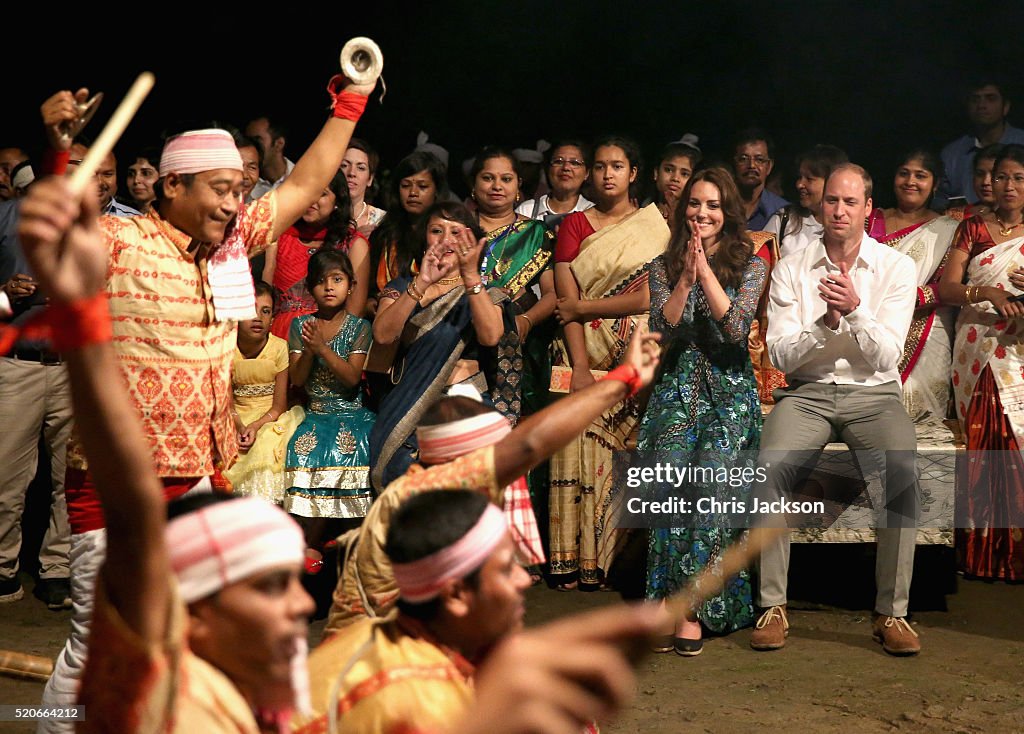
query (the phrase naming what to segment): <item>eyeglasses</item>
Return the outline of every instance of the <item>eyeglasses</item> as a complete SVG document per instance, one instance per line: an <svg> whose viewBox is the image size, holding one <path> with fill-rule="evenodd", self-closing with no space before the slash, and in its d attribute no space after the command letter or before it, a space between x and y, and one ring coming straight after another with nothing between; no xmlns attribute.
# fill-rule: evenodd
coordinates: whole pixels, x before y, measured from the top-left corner
<svg viewBox="0 0 1024 734"><path fill-rule="evenodd" d="M771 162L771 159L760 155L752 156L754 157L744 154L735 156L734 161L740 165L748 165L752 163L758 167L762 167Z"/></svg>
<svg viewBox="0 0 1024 734"><path fill-rule="evenodd" d="M575 169L583 168L585 165L584 161L577 159L568 159L560 157L559 158L555 158L550 161L550 165L553 167L561 167L567 165Z"/></svg>
<svg viewBox="0 0 1024 734"><path fill-rule="evenodd" d="M1016 174L1012 176L1009 176L1005 174L997 174L992 178L995 183L1004 184L1011 180L1015 186L1024 186L1024 174Z"/></svg>

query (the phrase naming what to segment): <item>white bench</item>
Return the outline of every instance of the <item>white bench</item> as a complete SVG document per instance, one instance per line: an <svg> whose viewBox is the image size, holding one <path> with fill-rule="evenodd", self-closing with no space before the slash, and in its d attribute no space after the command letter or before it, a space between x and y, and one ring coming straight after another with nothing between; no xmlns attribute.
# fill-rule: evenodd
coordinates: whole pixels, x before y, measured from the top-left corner
<svg viewBox="0 0 1024 734"><path fill-rule="evenodd" d="M957 452L964 450L954 432L948 425L931 423L917 425L918 452L917 456L920 490L920 518L917 533L917 545L953 545L956 461ZM869 493L875 502L858 502L848 507L828 529L794 529L791 541L803 543L846 543L875 542L876 536L873 528L875 511L870 504L880 505L880 487L871 487ZM826 447L816 468L827 474L860 478L859 472L845 443L830 443Z"/></svg>

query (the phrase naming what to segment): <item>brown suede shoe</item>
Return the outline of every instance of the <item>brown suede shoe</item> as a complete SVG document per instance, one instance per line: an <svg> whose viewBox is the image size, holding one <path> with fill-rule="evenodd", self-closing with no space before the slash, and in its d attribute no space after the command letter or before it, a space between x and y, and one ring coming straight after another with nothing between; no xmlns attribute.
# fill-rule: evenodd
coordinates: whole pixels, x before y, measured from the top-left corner
<svg viewBox="0 0 1024 734"><path fill-rule="evenodd" d="M881 643L885 652L897 656L905 656L914 655L920 652L921 646L918 633L909 625L904 617L877 615L873 622L873 640Z"/></svg>
<svg viewBox="0 0 1024 734"><path fill-rule="evenodd" d="M774 650L782 648L785 644L785 640L789 632L789 627L785 605L770 607L764 611L757 621L750 639L750 646L756 650Z"/></svg>

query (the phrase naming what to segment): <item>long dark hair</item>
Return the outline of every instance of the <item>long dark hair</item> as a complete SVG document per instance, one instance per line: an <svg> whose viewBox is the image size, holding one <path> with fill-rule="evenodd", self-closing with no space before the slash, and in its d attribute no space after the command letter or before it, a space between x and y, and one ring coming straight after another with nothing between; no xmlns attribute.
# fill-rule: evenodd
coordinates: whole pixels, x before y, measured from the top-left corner
<svg viewBox="0 0 1024 734"><path fill-rule="evenodd" d="M398 163L391 175L387 191L387 214L370 236L371 270L374 280L371 284L371 296L374 291L375 275L384 252L393 244L397 247L395 263L399 275L411 274L411 265L422 257L422 240L417 239L415 228L418 218L411 215L401 206L400 188L401 180L425 170L432 177L436 190L435 201L446 200L450 195L444 166L437 157L427 151L415 151Z"/></svg>
<svg viewBox="0 0 1024 734"><path fill-rule="evenodd" d="M691 234L685 214L694 184L706 181L717 188L724 220L720 243L711 263L711 269L723 287L737 287L741 284L743 272L754 251L753 243L746 229L746 218L739 192L732 176L726 169L719 167L710 167L697 172L690 179L678 203L675 214L675 228L666 253L666 268L669 282L674 284L681 276Z"/></svg>
<svg viewBox="0 0 1024 734"><path fill-rule="evenodd" d="M336 196L335 208L331 213L326 223L326 233L322 247L332 249L343 248L351 239L355 231L350 198L345 174L339 171L332 179L327 188Z"/></svg>
<svg viewBox="0 0 1024 734"><path fill-rule="evenodd" d="M356 283L353 267L348 257L343 251L320 249L311 256L308 263L305 283L307 290L311 293L316 285L320 283L329 271L336 268L342 271L348 278L350 286Z"/></svg>

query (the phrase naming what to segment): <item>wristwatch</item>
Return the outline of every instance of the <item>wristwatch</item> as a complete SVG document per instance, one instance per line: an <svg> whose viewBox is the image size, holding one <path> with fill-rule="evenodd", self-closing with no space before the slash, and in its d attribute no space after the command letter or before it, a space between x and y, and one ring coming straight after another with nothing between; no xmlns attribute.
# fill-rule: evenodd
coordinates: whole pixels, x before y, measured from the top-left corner
<svg viewBox="0 0 1024 734"><path fill-rule="evenodd" d="M472 286L466 288L467 293L470 295L475 295L479 293L484 289L484 285L482 281L480 281Z"/></svg>

